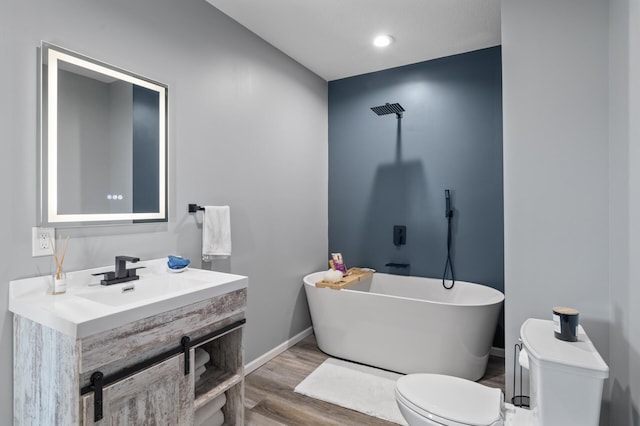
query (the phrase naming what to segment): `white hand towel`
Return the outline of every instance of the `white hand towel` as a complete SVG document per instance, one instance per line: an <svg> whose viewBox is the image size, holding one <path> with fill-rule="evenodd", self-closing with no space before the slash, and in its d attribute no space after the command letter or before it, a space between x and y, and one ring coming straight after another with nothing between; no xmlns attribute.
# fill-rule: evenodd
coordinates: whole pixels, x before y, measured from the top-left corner
<svg viewBox="0 0 640 426"><path fill-rule="evenodd" d="M224 416L223 411L219 410L212 415L197 422L194 422L195 426L222 426L224 423Z"/></svg>
<svg viewBox="0 0 640 426"><path fill-rule="evenodd" d="M215 398L209 402L203 407L202 406L203 410L206 406L206 412L209 416L215 412L221 410L224 405L225 405L227 400L226 395L227 394L223 393L222 394Z"/></svg>
<svg viewBox="0 0 640 426"><path fill-rule="evenodd" d="M195 351L195 367L196 369L206 364L210 359L210 354L205 350L201 348L196 348Z"/></svg>
<svg viewBox="0 0 640 426"><path fill-rule="evenodd" d="M194 383L198 383L201 378L201 376L205 373L206 369L207 368L203 365L195 369L194 374Z"/></svg>
<svg viewBox="0 0 640 426"><path fill-rule="evenodd" d="M224 413L220 410L210 417L208 423L207 421L207 425L212 426L222 426L224 423L225 418L224 417Z"/></svg>
<svg viewBox="0 0 640 426"><path fill-rule="evenodd" d="M217 397L207 403L196 411L194 418L194 424L206 424L202 422L204 422L212 416L217 412L221 412L221 408L225 405L226 401L226 394L223 393Z"/></svg>
<svg viewBox="0 0 640 426"><path fill-rule="evenodd" d="M199 376L203 374L206 370L206 367L203 365L195 369L194 374L195 376Z"/></svg>
<svg viewBox="0 0 640 426"><path fill-rule="evenodd" d="M203 241L202 248L204 261L210 261L214 257L218 256L227 257L231 255L231 238L230 215L230 206L205 206L205 210L203 220Z"/></svg>

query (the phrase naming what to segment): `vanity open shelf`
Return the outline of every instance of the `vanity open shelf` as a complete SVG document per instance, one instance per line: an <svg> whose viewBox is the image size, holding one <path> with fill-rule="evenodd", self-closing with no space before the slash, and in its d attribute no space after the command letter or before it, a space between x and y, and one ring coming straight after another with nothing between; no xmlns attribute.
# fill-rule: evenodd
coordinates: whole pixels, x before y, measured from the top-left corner
<svg viewBox="0 0 640 426"><path fill-rule="evenodd" d="M225 420L225 425L243 425L237 419L243 419L244 406L242 402L244 369L242 355L242 328L237 328L216 338L197 346L210 354L210 360L205 364L206 370L195 384L194 395L194 402L195 416L199 416L197 411L222 394L226 392L226 402L222 408Z"/></svg>

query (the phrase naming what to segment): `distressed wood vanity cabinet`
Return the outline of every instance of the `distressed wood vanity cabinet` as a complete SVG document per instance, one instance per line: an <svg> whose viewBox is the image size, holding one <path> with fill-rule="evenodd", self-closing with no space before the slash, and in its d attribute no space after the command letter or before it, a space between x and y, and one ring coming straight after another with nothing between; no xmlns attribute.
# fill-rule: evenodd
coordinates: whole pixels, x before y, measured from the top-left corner
<svg viewBox="0 0 640 426"><path fill-rule="evenodd" d="M242 338L247 292L246 286L229 292L132 321L95 333L74 337L14 312L14 425L82 425L105 424L140 425L193 425L197 410L223 393L227 394L223 411L226 425L242 425L244 384ZM194 378L196 347L201 347L211 354L207 369L196 385ZM102 376L103 383L95 381Z"/></svg>

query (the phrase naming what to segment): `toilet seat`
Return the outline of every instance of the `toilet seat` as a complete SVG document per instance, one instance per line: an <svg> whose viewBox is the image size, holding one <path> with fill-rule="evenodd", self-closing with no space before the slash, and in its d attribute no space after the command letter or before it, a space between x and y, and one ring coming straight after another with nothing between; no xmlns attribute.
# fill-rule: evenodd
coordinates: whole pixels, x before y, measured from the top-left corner
<svg viewBox="0 0 640 426"><path fill-rule="evenodd" d="M502 413L503 403L503 396L500 389L491 388L468 380L455 377L436 374L411 374L398 379L396 386L396 397L398 402L423 417L439 424L449 426L496 426L503 425Z"/></svg>

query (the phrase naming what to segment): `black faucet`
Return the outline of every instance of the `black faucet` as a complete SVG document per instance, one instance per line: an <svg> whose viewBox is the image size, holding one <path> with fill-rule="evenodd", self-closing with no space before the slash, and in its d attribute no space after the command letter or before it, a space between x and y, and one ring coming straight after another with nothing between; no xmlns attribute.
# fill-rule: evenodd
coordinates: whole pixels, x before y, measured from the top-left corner
<svg viewBox="0 0 640 426"><path fill-rule="evenodd" d="M115 278L124 278L128 276L129 270L126 269L126 262L130 262L135 263L139 261L140 259L136 257L126 256L115 256ZM135 273L135 268L134 271Z"/></svg>
<svg viewBox="0 0 640 426"><path fill-rule="evenodd" d="M105 277L100 281L100 285L110 285L139 279L139 277L136 273L136 269L140 269L144 267L126 269L126 262L137 263L140 259L136 257L126 256L115 256L115 272L111 271L91 274L95 276L102 275Z"/></svg>

